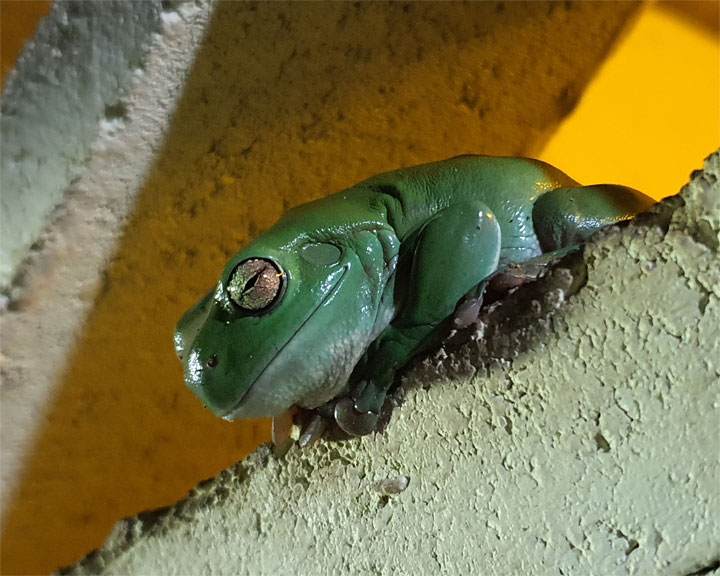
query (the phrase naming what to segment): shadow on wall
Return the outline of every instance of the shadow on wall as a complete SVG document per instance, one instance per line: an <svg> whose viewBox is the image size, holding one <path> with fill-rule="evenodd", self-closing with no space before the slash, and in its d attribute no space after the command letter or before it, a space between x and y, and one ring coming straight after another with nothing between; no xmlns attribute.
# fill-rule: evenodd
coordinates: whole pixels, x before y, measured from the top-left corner
<svg viewBox="0 0 720 576"><path fill-rule="evenodd" d="M6 78L14 67L17 59L26 42L31 39L40 19L50 12L52 5L52 0L25 0L21 2L3 2L0 11L0 90L4 87Z"/></svg>
<svg viewBox="0 0 720 576"><path fill-rule="evenodd" d="M171 129L98 294L94 308L35 447L3 531L2 573L41 573L74 561L103 541L116 519L176 501L199 481L231 465L269 437L268 422L228 423L211 416L185 387L172 344L172 330L179 316L215 282L227 258L273 223L288 207L342 189L376 172L465 153L530 154L538 150L561 118L569 111L636 4L548 3L522 4L220 3L173 119Z"/></svg>
<svg viewBox="0 0 720 576"><path fill-rule="evenodd" d="M717 35L720 31L720 3L712 0L666 0L656 3L660 8L671 11L692 22L704 28L711 33Z"/></svg>

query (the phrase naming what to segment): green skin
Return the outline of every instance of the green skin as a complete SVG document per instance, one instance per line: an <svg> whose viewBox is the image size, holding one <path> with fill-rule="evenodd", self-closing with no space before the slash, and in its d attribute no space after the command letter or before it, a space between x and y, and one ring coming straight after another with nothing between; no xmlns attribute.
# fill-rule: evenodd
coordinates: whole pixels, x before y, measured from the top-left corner
<svg viewBox="0 0 720 576"><path fill-rule="evenodd" d="M387 392L399 370L415 355L437 344L451 324L460 300L472 290L481 295L486 279L509 265L544 258L582 243L599 229L647 210L655 201L634 190L615 185L582 186L554 167L532 159L476 156L464 156L378 175L349 189L292 209L274 226L233 257L224 268L218 285L183 316L175 331L176 352L184 364L187 384L216 415L229 420L280 415L295 405L307 408L330 407L339 426L351 434L362 435L374 429Z"/></svg>

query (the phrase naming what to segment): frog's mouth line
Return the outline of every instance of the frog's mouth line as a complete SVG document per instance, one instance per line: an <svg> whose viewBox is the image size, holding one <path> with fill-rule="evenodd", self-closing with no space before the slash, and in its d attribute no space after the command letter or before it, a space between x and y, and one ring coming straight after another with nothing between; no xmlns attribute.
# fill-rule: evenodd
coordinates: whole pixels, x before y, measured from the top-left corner
<svg viewBox="0 0 720 576"><path fill-rule="evenodd" d="M273 364L286 348L295 338L298 334L314 316L314 315L336 292L343 280L350 266L346 264L341 275L325 296L283 345L271 360L248 386L245 392L232 408L228 410L220 417L228 421L234 421L233 414L238 411L255 384L261 379L263 375Z"/></svg>

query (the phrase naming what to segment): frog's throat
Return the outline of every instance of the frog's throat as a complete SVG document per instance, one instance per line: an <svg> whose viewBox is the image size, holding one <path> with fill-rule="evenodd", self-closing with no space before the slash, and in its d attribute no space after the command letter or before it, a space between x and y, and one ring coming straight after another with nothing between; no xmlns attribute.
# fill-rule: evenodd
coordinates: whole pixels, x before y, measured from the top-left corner
<svg viewBox="0 0 720 576"><path fill-rule="evenodd" d="M343 272L335 283L318 305L313 309L307 317L278 351L275 355L249 385L242 396L221 418L230 421L234 421L234 415L241 407L247 396L253 387L280 356L285 349L295 338L312 318L317 311L334 295L342 282L348 270L349 266L346 264L343 268Z"/></svg>

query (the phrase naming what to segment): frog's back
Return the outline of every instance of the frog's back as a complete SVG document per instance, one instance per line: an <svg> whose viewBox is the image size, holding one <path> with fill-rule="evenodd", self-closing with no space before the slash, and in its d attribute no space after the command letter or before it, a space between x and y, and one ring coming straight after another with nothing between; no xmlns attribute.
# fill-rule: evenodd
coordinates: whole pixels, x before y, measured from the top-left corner
<svg viewBox="0 0 720 576"><path fill-rule="evenodd" d="M397 170L378 175L359 184L351 190L366 191L370 190L381 195L378 200L387 207L388 219L400 238L408 235L440 211L456 203L467 201L478 201L484 203L497 217L506 235L512 236L522 231L515 226L520 218L525 219L531 213L534 201L543 193L560 186L577 186L576 182L561 171L541 161L525 158L464 155L445 160Z"/></svg>
<svg viewBox="0 0 720 576"><path fill-rule="evenodd" d="M559 170L541 161L524 158L465 155L440 161L399 169L374 176L348 189L295 208L286 214L272 232L276 235L287 235L285 241L292 242L298 238L297 231L302 230L312 236L324 236L359 230L391 228L400 241L410 236L441 211L455 204L465 202L480 202L499 219L504 241L512 243L514 238L527 238L534 235L530 216L534 201L544 192L562 186L573 186L578 184Z"/></svg>

